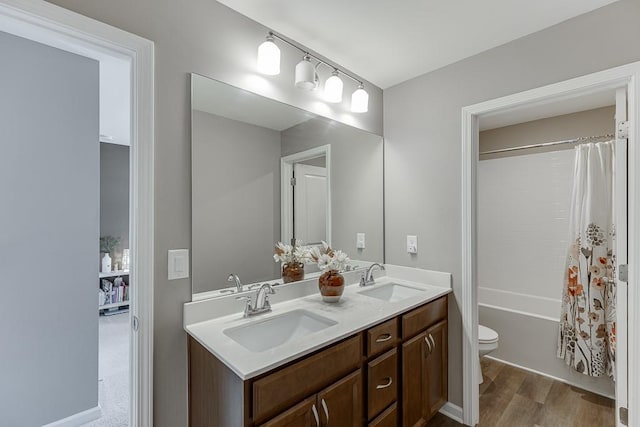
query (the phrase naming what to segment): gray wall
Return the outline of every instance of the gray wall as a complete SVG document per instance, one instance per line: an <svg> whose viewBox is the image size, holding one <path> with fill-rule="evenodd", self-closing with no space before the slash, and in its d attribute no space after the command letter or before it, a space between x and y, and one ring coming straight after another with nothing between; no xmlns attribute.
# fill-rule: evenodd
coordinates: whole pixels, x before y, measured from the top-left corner
<svg viewBox="0 0 640 427"><path fill-rule="evenodd" d="M121 238L120 244L114 251L117 257L121 257L123 249L129 248L129 146L106 143L100 143L100 236L112 236Z"/></svg>
<svg viewBox="0 0 640 427"><path fill-rule="evenodd" d="M242 88L256 91L286 103L322 114L316 103L317 98L295 88L292 82L293 69L300 59L299 54L282 47L282 73L275 77L259 77L265 84L260 88L253 85L257 46L263 41L268 29L212 0L175 1L171 0L115 0L107 2L100 0L51 0L56 4L151 40L155 42L155 206L154 361L154 426L180 427L187 424L187 364L186 335L182 327L183 303L191 300L191 279L167 281L167 250L173 248L191 248L191 238L190 73L196 72ZM370 100L369 113L355 116L348 115L348 99L340 106L328 105L328 110L336 117L356 117L353 121L362 128L382 134L382 90L367 83ZM356 88L345 80L345 91Z"/></svg>
<svg viewBox="0 0 640 427"><path fill-rule="evenodd" d="M455 297L450 300L449 355L449 398L454 404L462 405L462 338L459 306L457 302L461 294L461 138L461 108L468 105L640 60L640 45L630 42L640 39L640 26L636 24L640 11L640 1L622 0L613 4L411 80L384 91L386 262L452 272ZM406 234L418 234L420 253L413 257L405 252Z"/></svg>
<svg viewBox="0 0 640 427"><path fill-rule="evenodd" d="M331 162L330 166L331 180L332 247L343 250L354 260L382 262L384 257L383 238L384 227L383 208L383 140L380 136L316 118L294 126L282 132L282 157L327 144L331 145ZM356 235L359 231L365 233L365 249L356 249Z"/></svg>
<svg viewBox="0 0 640 427"><path fill-rule="evenodd" d="M193 293L203 292L230 286L226 279L230 273L237 273L244 284L279 278L279 264L274 262L272 255L274 245L280 238L280 132L199 111L193 109L192 144L192 167L194 174L192 185L193 228L192 243L192 271Z"/></svg>
<svg viewBox="0 0 640 427"><path fill-rule="evenodd" d="M40 426L91 408L98 404L98 317L97 313L99 205L98 94L98 62L0 32L0 51L3 57L0 72L0 123L3 153L0 157L0 194L4 195L0 212L0 265L2 269L2 297L0 301L0 339L2 343L0 371L0 426Z"/></svg>

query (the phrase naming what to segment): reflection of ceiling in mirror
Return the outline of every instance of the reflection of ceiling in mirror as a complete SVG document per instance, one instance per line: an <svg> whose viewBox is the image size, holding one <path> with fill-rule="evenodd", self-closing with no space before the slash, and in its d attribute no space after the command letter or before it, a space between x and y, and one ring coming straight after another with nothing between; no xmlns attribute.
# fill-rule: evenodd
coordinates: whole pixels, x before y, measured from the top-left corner
<svg viewBox="0 0 640 427"><path fill-rule="evenodd" d="M198 110L242 122L278 131L282 131L315 117L315 115L288 105L203 76L192 74L192 109Z"/></svg>

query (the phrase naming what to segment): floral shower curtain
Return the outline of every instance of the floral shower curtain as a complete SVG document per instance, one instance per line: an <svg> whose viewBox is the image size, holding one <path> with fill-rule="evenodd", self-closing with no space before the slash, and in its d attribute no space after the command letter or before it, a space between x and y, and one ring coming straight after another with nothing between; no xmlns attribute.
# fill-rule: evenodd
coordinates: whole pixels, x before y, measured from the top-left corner
<svg viewBox="0 0 640 427"><path fill-rule="evenodd" d="M609 142L585 144L576 147L573 188L570 211L570 244L566 261L557 355L577 371L590 376L614 376L615 360L615 335L616 325L615 302L616 295L615 282L615 242L613 185L614 141Z"/></svg>

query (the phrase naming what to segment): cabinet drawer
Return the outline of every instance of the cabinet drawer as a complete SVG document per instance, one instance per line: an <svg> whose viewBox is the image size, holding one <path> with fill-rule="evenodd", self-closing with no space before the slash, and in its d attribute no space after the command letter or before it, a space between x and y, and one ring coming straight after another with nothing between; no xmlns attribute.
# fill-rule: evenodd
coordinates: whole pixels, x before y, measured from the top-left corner
<svg viewBox="0 0 640 427"><path fill-rule="evenodd" d="M398 365L397 358L397 350L394 348L376 359L368 363L367 368L368 390L368 404L367 417L369 421L376 416L385 408L395 401L397 397L398 376L397 369Z"/></svg>
<svg viewBox="0 0 640 427"><path fill-rule="evenodd" d="M397 403L395 403L392 405L375 419L368 424L368 427L398 427L398 422Z"/></svg>
<svg viewBox="0 0 640 427"><path fill-rule="evenodd" d="M402 316L402 338L405 339L409 338L422 331L439 321L446 318L447 314L447 296L444 296L410 312Z"/></svg>
<svg viewBox="0 0 640 427"><path fill-rule="evenodd" d="M314 355L306 357L302 360L255 381L252 386L253 396L253 417L254 423L259 423L277 414L349 373L360 366L362 356L362 335L358 334L354 337L333 346Z"/></svg>
<svg viewBox="0 0 640 427"><path fill-rule="evenodd" d="M394 318L370 329L366 333L366 353L367 357L374 356L394 347L397 341L398 335L398 323L397 318Z"/></svg>

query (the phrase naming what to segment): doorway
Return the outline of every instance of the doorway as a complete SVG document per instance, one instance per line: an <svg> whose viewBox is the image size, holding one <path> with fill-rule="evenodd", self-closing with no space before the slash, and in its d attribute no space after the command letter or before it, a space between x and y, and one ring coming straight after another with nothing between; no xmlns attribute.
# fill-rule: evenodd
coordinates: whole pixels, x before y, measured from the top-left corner
<svg viewBox="0 0 640 427"><path fill-rule="evenodd" d="M129 233L130 239L131 281L137 285L131 289L130 320L127 324L131 331L129 343L131 358L129 364L131 374L129 393L131 397L129 426L152 426L152 415L153 295L152 291L153 275L153 43L149 41L46 2L14 1L0 4L0 31L10 35L97 61L110 56L129 61L131 132L131 156L129 169L131 173L130 196L129 202L131 210ZM76 401L72 401L70 407L62 411L59 406L53 411L44 415L41 423L59 426L76 426L95 419L97 407L79 407ZM35 406L29 405L25 410L45 412L44 401ZM92 300L90 309L97 320L97 297ZM44 323L36 332L40 331L47 336L53 336ZM97 291L98 277L88 289L92 295ZM59 388L69 381L61 381L59 387L48 393L64 395ZM100 261L95 259L95 267L96 271Z"/></svg>
<svg viewBox="0 0 640 427"><path fill-rule="evenodd" d="M636 63L556 84L463 108L463 213L463 250L462 311L464 335L463 346L464 392L463 403L464 423L472 426L479 422L479 391L477 385L479 381L478 346L477 231L477 183L479 130L481 121L508 115L512 117L522 116L527 117L542 111L547 113L558 106L566 107L580 101L580 97L595 97L600 92L620 89L615 93L628 95L629 119L624 121L618 110L616 130L617 159L624 159L627 141L629 149L628 182L628 262L627 257L627 245L621 243L617 262L623 265L628 263L630 272L638 265L638 246L639 242L635 182L640 165L640 157L635 148L639 135L633 124L638 121L638 99L640 95L637 85L640 74L640 64ZM616 391L616 422L619 427L628 415L628 425L633 425L636 414L627 412L627 408L638 408L638 378L626 376L627 354L634 354L638 344L633 333L637 320L634 308L640 307L639 295L623 280L618 280L618 333ZM617 179L616 193L626 193L626 179ZM627 235L626 230L627 221L619 221L618 236ZM629 372L635 372L634 359L629 357ZM617 97L616 106L627 105L624 99ZM633 283L635 279L631 274L623 278ZM616 206L617 212L622 212L622 206ZM624 165L616 163L617 171ZM628 319L624 309L629 306ZM626 197L616 199L627 201ZM628 326L629 332L623 330Z"/></svg>

